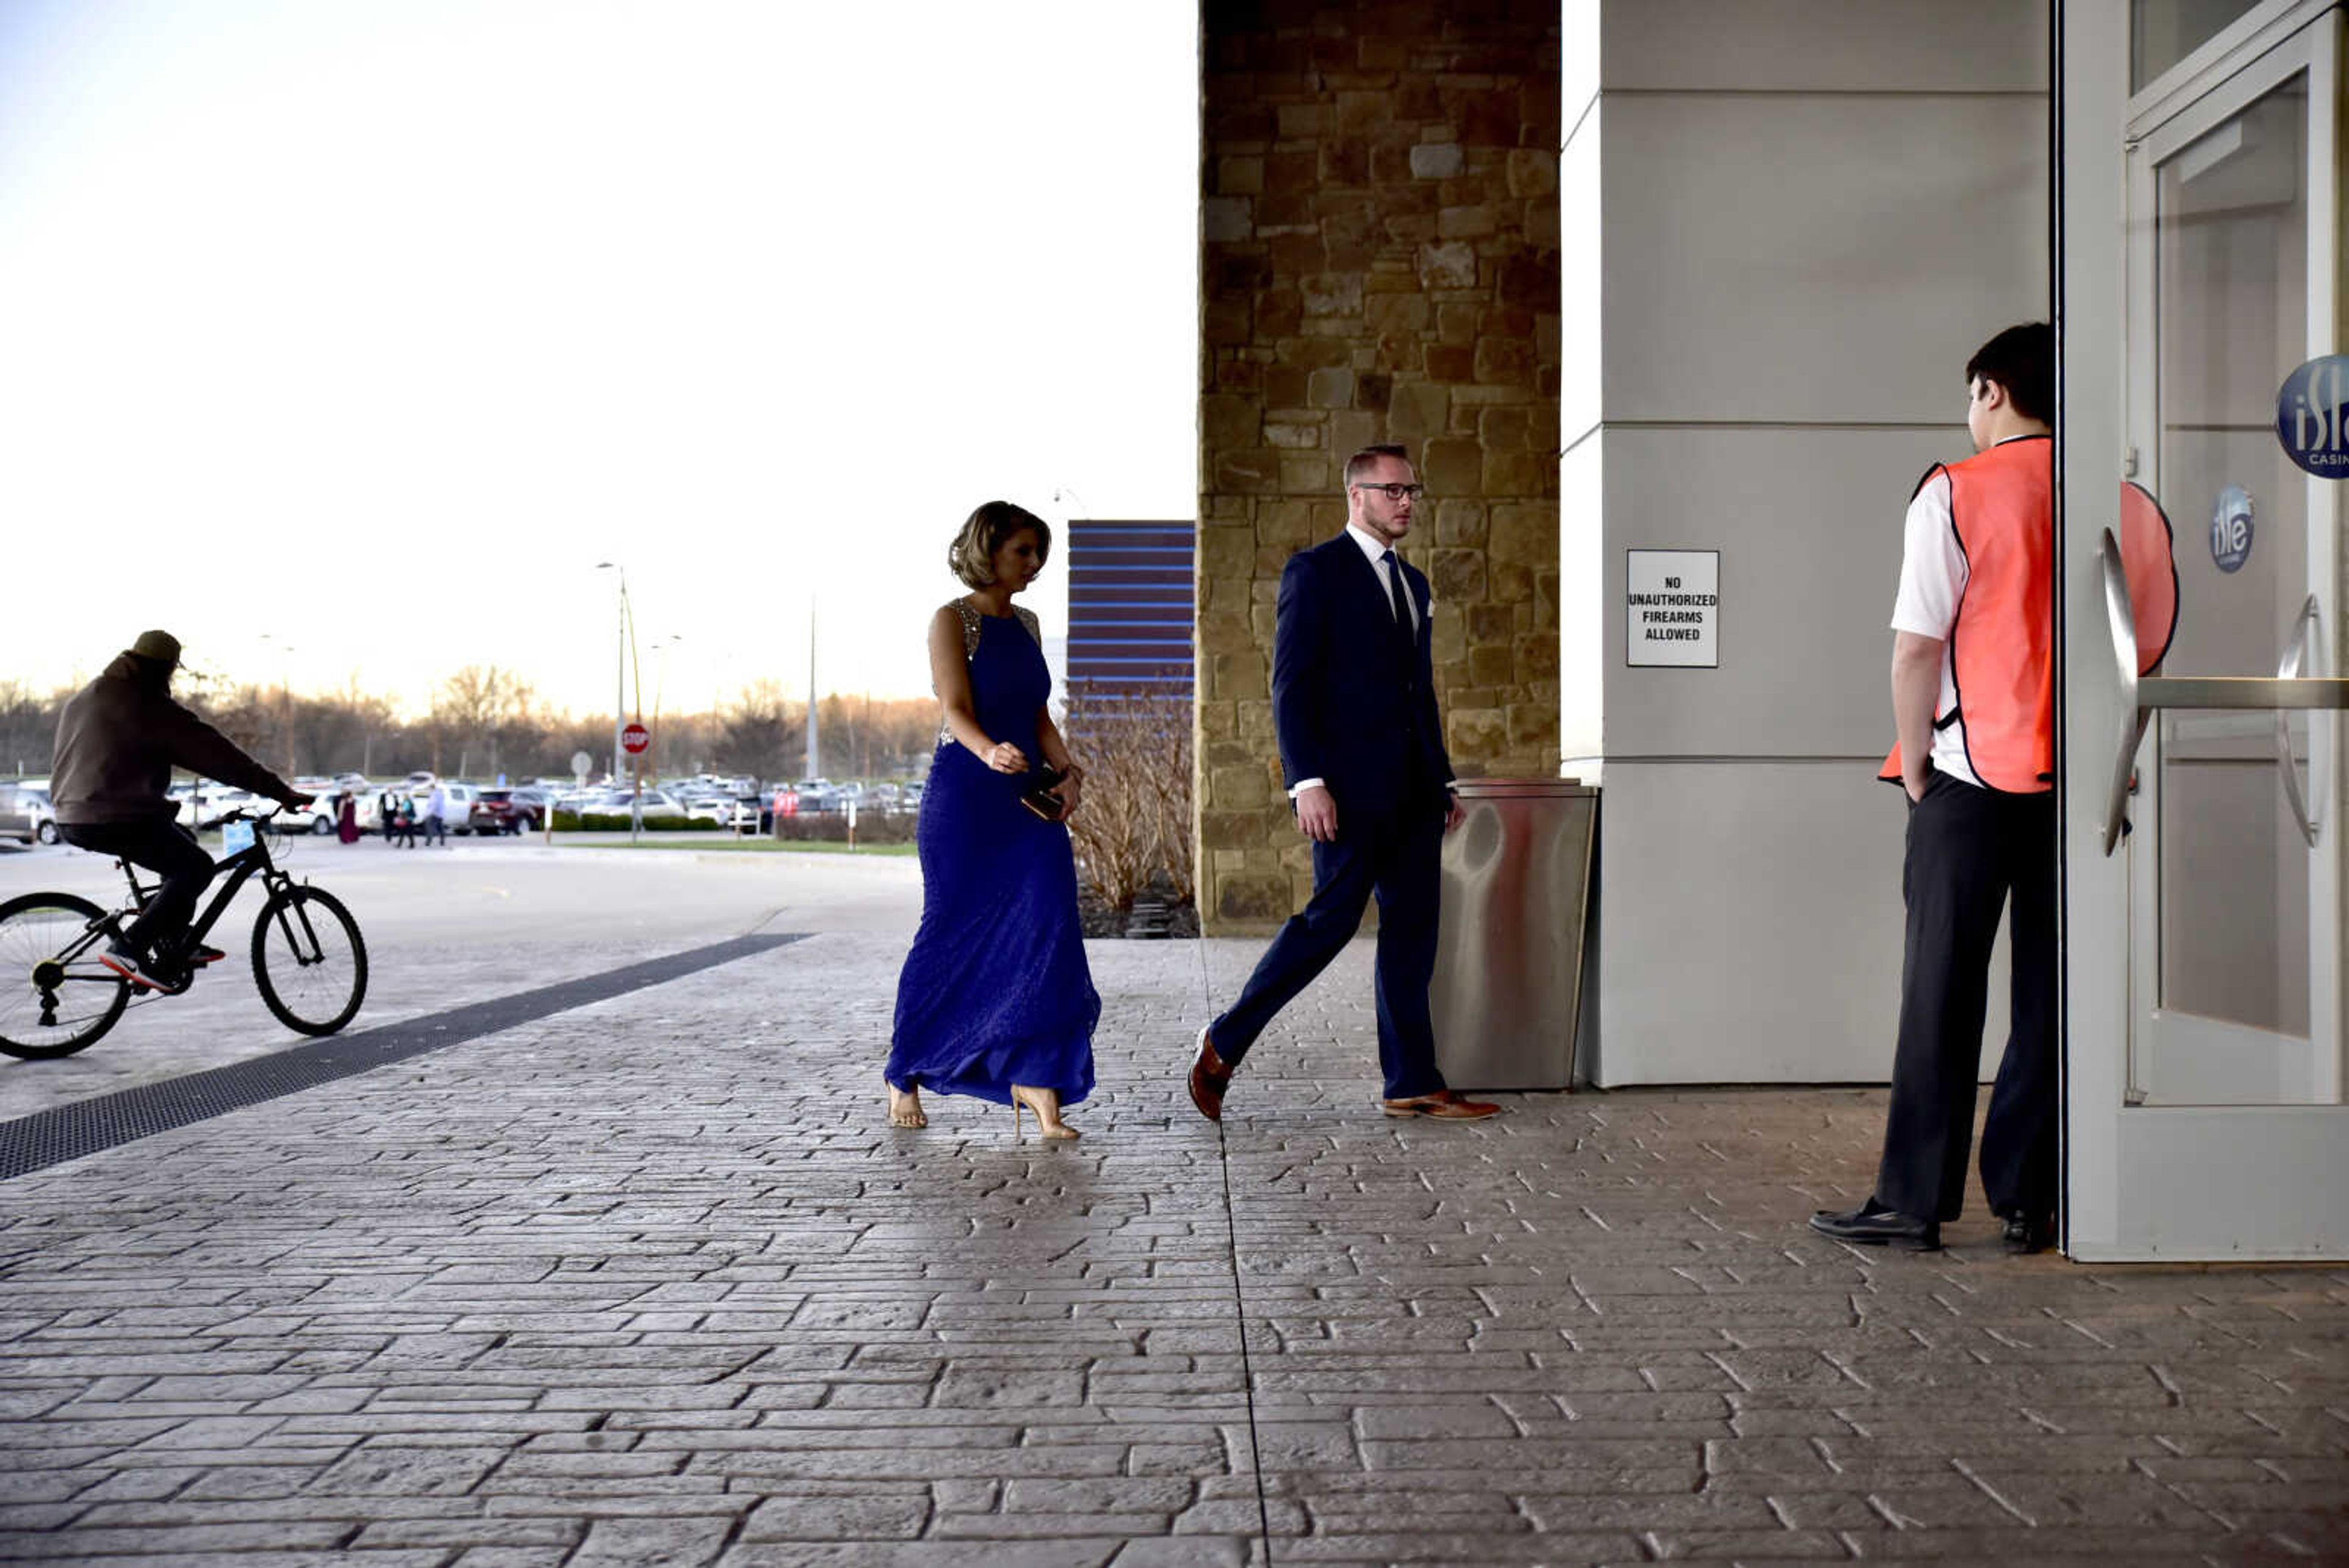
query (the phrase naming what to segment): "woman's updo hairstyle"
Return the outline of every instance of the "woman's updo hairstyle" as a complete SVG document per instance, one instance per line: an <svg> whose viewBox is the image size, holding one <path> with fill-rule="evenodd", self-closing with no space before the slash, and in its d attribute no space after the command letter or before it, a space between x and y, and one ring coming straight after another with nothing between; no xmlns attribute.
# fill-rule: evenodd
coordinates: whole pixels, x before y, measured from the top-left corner
<svg viewBox="0 0 2349 1568"><path fill-rule="evenodd" d="M1051 527L1040 518L1014 504L998 500L985 503L971 513L950 546L947 563L957 578L972 588L987 587L996 582L992 564L995 554L1019 532L1031 529L1037 535L1039 566L1050 559Z"/></svg>

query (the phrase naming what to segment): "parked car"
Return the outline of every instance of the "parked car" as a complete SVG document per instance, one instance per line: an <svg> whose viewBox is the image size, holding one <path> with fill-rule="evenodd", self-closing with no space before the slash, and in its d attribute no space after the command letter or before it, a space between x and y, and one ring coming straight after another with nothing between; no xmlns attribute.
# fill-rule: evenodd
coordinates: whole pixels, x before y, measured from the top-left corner
<svg viewBox="0 0 2349 1568"><path fill-rule="evenodd" d="M460 834L470 834L473 831L471 815L479 795L479 787L470 784L448 783L444 781L440 785L446 796L445 823L451 831ZM419 812L429 797L429 785L419 801Z"/></svg>
<svg viewBox="0 0 2349 1568"><path fill-rule="evenodd" d="M688 815L680 802L664 790L649 788L643 791L640 801L633 805L624 798L620 807L621 811L629 811L640 805L642 820L649 822L657 817L666 820L684 820Z"/></svg>
<svg viewBox="0 0 2349 1568"><path fill-rule="evenodd" d="M636 798L631 789L626 788L595 792L584 796L564 798L556 802L556 809L585 815L628 816L636 806ZM676 797L658 788L647 788L641 793L642 820L683 820L688 815Z"/></svg>
<svg viewBox="0 0 2349 1568"><path fill-rule="evenodd" d="M36 842L40 836L35 815L36 797L46 804L39 792L16 784L0 784L0 838L12 838L27 845Z"/></svg>
<svg viewBox="0 0 2349 1568"><path fill-rule="evenodd" d="M253 798L244 792L231 791L208 781L202 784L182 784L170 786L166 795L176 804L175 820L181 826L193 829L232 808L226 802L232 795L246 800Z"/></svg>
<svg viewBox="0 0 2349 1568"><path fill-rule="evenodd" d="M727 827L736 827L761 815L760 803L754 799L746 803L729 795L705 795L688 796L681 802L688 816L709 820Z"/></svg>
<svg viewBox="0 0 2349 1568"><path fill-rule="evenodd" d="M198 826L216 820L229 812L241 810L255 815L276 808L274 802L243 790L222 789L202 793L199 797L200 804L193 826ZM305 823L295 831L308 831Z"/></svg>
<svg viewBox="0 0 2349 1568"><path fill-rule="evenodd" d="M36 839L42 844L52 845L60 842L60 836L57 824L51 796L46 785L22 784L16 786L28 798Z"/></svg>
<svg viewBox="0 0 2349 1568"><path fill-rule="evenodd" d="M323 836L336 832L336 793L331 786L322 790L305 790L315 797L307 807L283 809L274 821L273 826L277 832L291 834L306 833Z"/></svg>
<svg viewBox="0 0 2349 1568"><path fill-rule="evenodd" d="M538 792L524 787L491 787L479 788L469 815L468 826L479 834L520 834L543 826L547 799Z"/></svg>

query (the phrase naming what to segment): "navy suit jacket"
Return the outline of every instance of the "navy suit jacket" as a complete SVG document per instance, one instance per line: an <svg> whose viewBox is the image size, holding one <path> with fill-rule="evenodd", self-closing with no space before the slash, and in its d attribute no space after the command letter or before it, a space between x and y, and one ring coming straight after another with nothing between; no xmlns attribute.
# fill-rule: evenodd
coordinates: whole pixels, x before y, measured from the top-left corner
<svg viewBox="0 0 2349 1568"><path fill-rule="evenodd" d="M1326 781L1342 813L1406 807L1418 796L1438 804L1453 772L1443 742L1432 679L1430 592L1425 576L1397 557L1418 617L1408 654L1398 633L1384 576L1349 534L1292 556L1284 569L1278 591L1272 682L1274 719L1287 786L1315 776Z"/></svg>

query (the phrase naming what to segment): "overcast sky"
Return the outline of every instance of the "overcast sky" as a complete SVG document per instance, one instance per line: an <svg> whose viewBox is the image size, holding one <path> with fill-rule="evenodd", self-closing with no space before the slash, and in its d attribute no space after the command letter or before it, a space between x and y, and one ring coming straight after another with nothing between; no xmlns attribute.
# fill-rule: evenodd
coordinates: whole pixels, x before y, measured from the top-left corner
<svg viewBox="0 0 2349 1568"><path fill-rule="evenodd" d="M698 707L761 676L805 687L811 598L821 617L824 690L926 693L926 618L956 591L944 548L971 505L999 494L1046 515L1185 518L1195 513L1195 7L1186 0L916 0L882 5L718 1L0 0L0 675L45 686L88 675L148 625L178 632L197 667L303 691L357 682L414 706L461 664L509 665L574 711L609 710L615 668L615 559L636 598L647 696ZM1026 599L1059 629L1065 586L1054 572Z"/></svg>

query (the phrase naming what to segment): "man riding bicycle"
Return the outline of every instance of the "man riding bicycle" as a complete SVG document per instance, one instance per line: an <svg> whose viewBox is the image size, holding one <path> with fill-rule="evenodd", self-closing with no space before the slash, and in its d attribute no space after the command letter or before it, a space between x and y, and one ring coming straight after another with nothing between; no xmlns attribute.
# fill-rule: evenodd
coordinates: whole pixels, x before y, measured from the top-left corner
<svg viewBox="0 0 2349 1568"><path fill-rule="evenodd" d="M167 632L149 630L66 704L58 725L51 791L59 836L75 846L121 858L160 877L159 890L99 961L140 986L170 990L181 984L190 968L223 958L219 950L187 945L186 934L214 862L175 821L176 808L166 794L175 766L298 808L315 798L295 790L170 696L170 684L181 663L181 643Z"/></svg>

